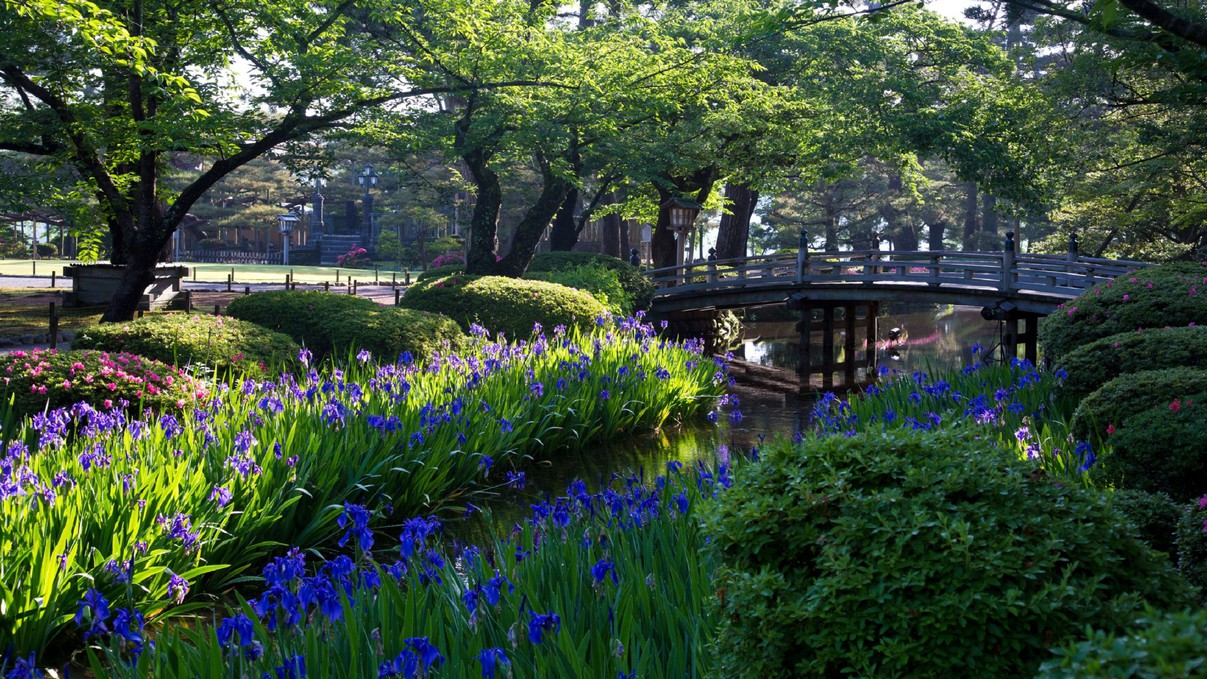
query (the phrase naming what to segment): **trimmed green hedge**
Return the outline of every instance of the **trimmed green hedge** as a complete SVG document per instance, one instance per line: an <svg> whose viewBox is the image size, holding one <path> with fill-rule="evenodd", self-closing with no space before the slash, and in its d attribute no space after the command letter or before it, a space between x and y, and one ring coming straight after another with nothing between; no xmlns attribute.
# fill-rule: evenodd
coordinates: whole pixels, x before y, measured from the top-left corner
<svg viewBox="0 0 1207 679"><path fill-rule="evenodd" d="M1078 440L1104 441L1108 436L1108 427L1117 432L1125 419L1140 412L1160 407L1166 407L1175 399L1201 400L1207 393L1207 370L1189 367L1131 373L1112 379L1083 399L1076 408L1070 425L1072 434Z"/></svg>
<svg viewBox="0 0 1207 679"><path fill-rule="evenodd" d="M1022 460L973 434L949 431L939 434L900 432L807 440L794 446L783 443L764 448L762 461L739 468L730 487L703 515L708 555L719 560L718 585L723 621L717 635L722 675L758 677L821 676L1022 676L1034 672L1054 644L1079 637L1089 623L1117 631L1131 622L1145 600L1164 607L1187 605L1192 592L1167 559L1143 543L1107 494L1049 479L1034 461Z"/></svg>
<svg viewBox="0 0 1207 679"><path fill-rule="evenodd" d="M1163 679L1207 676L1207 609L1165 612L1149 608L1138 615L1126 632L1117 634L1099 629L1093 631L1089 639L1079 642L1070 642L1052 651L1059 657L1043 664L1037 676L1044 679L1071 678Z"/></svg>
<svg viewBox="0 0 1207 679"><path fill-rule="evenodd" d="M366 350L381 360L393 360L405 351L421 358L428 356L447 342L455 348L466 338L455 322L442 316L381 305L369 300L347 295L315 291L272 291L237 298L230 303L227 310L230 315L285 333L320 357L331 355L340 356Z"/></svg>
<svg viewBox="0 0 1207 679"><path fill-rule="evenodd" d="M530 274L534 273L562 271L585 265L599 265L616 272L621 285L624 289L631 305L629 313L646 310L650 307L655 291L655 286L638 268L621 259L604 254L559 251L538 253L533 257L527 270Z"/></svg>
<svg viewBox="0 0 1207 679"><path fill-rule="evenodd" d="M632 316L635 310L627 292L621 284L617 272L597 264L587 264L568 269L548 272L530 272L523 277L527 280L541 280L588 292L599 301L613 314L620 317Z"/></svg>
<svg viewBox="0 0 1207 679"><path fill-rule="evenodd" d="M529 337L538 322L549 329L559 325L585 327L607 313L607 309L589 293L553 283L495 276L477 277L456 275L445 278L429 280L411 287L401 299L402 307L443 314L455 320L465 329L476 323L493 333L502 332L513 338Z"/></svg>
<svg viewBox="0 0 1207 679"><path fill-rule="evenodd" d="M1138 332L1133 331L1111 336L1085 344L1067 354L1059 363L1067 371L1067 377L1063 386L1071 395L1082 397L1096 390L1110 380L1121 375L1165 368L1207 366L1207 325L1200 326L1154 329Z"/></svg>
<svg viewBox="0 0 1207 679"><path fill-rule="evenodd" d="M1126 418L1108 439L1110 450L1104 450L1091 470L1091 478L1119 487L1166 493L1176 501L1183 502L1207 493L1207 404L1203 400L1207 394L1201 394L1194 400L1171 398L1151 409L1141 411Z"/></svg>
<svg viewBox="0 0 1207 679"><path fill-rule="evenodd" d="M456 274L463 274L465 270L465 265L461 263L455 263L431 268L418 274L415 279L416 284L425 281L442 278Z"/></svg>
<svg viewBox="0 0 1207 679"><path fill-rule="evenodd" d="M235 318L194 314L167 314L150 316L128 322L96 325L79 331L73 340L73 348L132 353L177 366L198 365L212 368L219 373L265 375L269 370L296 360L299 348L288 335L270 330L260 325Z"/></svg>
<svg viewBox="0 0 1207 679"><path fill-rule="evenodd" d="M1043 319L1039 326L1039 341L1046 355L1058 362L1079 346L1113 335L1144 329L1207 324L1207 263L1174 262L1133 272L1092 288Z"/></svg>
<svg viewBox="0 0 1207 679"><path fill-rule="evenodd" d="M1115 490L1114 504L1136 527L1141 538L1155 550L1167 553L1176 563L1176 550L1175 537L1177 526L1182 514L1182 505L1176 502L1166 493L1127 489Z"/></svg>

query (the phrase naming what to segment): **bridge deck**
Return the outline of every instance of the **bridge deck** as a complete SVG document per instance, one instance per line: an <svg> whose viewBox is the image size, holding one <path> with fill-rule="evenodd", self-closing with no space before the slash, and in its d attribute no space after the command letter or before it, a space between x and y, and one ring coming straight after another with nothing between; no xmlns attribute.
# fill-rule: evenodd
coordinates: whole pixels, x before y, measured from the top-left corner
<svg viewBox="0 0 1207 679"><path fill-rule="evenodd" d="M1011 251L991 252L916 251L912 252L854 251L835 253L760 256L712 261L654 270L647 272L659 287L654 300L654 309L665 312L767 305L786 302L791 298L842 301L878 300L983 305L1009 299L1024 313L1046 314L1096 284L1145 265L1139 262L1052 255L1017 255Z"/></svg>

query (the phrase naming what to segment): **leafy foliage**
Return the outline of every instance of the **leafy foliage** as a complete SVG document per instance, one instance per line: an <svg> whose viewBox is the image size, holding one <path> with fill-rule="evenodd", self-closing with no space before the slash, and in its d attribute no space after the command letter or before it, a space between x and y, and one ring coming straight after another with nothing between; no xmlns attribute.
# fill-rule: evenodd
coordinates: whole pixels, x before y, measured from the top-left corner
<svg viewBox="0 0 1207 679"><path fill-rule="evenodd" d="M596 264L587 264L556 271L526 274L524 279L545 281L588 292L616 316L628 316L632 314L631 302L615 271Z"/></svg>
<svg viewBox="0 0 1207 679"><path fill-rule="evenodd" d="M1141 538L1154 549L1169 554L1175 562L1177 555L1174 538L1178 522L1182 514L1182 506L1164 492L1150 492L1133 489L1119 489L1114 493L1114 504L1132 523L1137 529Z"/></svg>
<svg viewBox="0 0 1207 679"><path fill-rule="evenodd" d="M1175 399L1201 400L1200 394L1207 394L1207 370L1189 367L1139 372L1121 376L1109 381L1081 401L1074 412L1071 427L1074 436L1081 439L1105 440L1109 433L1116 432L1123 424L1125 419L1140 412L1160 407L1166 407Z"/></svg>
<svg viewBox="0 0 1207 679"><path fill-rule="evenodd" d="M569 327L587 327L608 310L589 293L553 283L494 276L475 277L466 275L455 275L443 278L430 279L409 288L400 302L404 307L442 314L455 320L466 330L474 323L493 332L501 332L513 338L527 337L538 323L546 327L562 325Z"/></svg>
<svg viewBox="0 0 1207 679"><path fill-rule="evenodd" d="M1175 501L1183 502L1207 493L1207 392L1190 399L1168 398L1153 408L1128 416L1108 439L1111 449L1102 453L1098 463L1091 471L1094 478L1121 487L1168 493Z"/></svg>
<svg viewBox="0 0 1207 679"><path fill-rule="evenodd" d="M586 264L592 264L604 267L616 273L628 299L629 307L625 315L648 309L655 292L654 284L638 268L623 260L606 255L589 253L569 252L547 252L535 254L528 268L528 273L553 272L570 269Z"/></svg>
<svg viewBox="0 0 1207 679"><path fill-rule="evenodd" d="M1200 677L1207 666L1207 609L1175 611L1162 611L1149 607L1135 617L1134 622L1122 633L1099 629L1090 630L1087 640L1067 643L1052 650L1058 657L1043 664L1036 677L1046 679L1081 677L1094 677L1126 679L1158 679L1168 677Z"/></svg>
<svg viewBox="0 0 1207 679"><path fill-rule="evenodd" d="M49 409L68 408L82 400L100 411L120 406L138 412L147 407L154 411L172 411L181 409L197 395L198 387L191 378L174 366L133 354L86 350L57 351L36 349L28 352L19 351L0 357L0 409L11 400L13 413L18 417L31 416Z"/></svg>
<svg viewBox="0 0 1207 679"><path fill-rule="evenodd" d="M1047 355L1059 361L1076 348L1087 343L1117 334L1157 328L1207 324L1207 263L1174 262L1145 269L1125 275L1090 289L1042 320L1039 327L1039 340Z"/></svg>
<svg viewBox="0 0 1207 679"><path fill-rule="evenodd" d="M1207 597L1207 493L1187 505L1177 525L1176 540L1179 570L1188 581L1201 589L1201 594Z"/></svg>
<svg viewBox="0 0 1207 679"><path fill-rule="evenodd" d="M1058 364L1068 373L1063 387L1073 396L1084 397L1119 375L1168 368L1207 365L1207 325L1190 327L1162 328L1138 333L1133 331L1110 336L1084 344L1065 355Z"/></svg>
<svg viewBox="0 0 1207 679"><path fill-rule="evenodd" d="M211 368L221 374L247 374L253 377L265 376L269 369L285 366L296 358L299 347L289 336L237 318L191 314L166 314L149 316L129 322L91 326L78 332L73 341L73 348L133 353L179 367L194 366Z"/></svg>
<svg viewBox="0 0 1207 679"><path fill-rule="evenodd" d="M1167 561L1143 544L1104 494L1055 482L1032 462L1019 459L965 432L871 434L776 445L764 451L762 461L738 471L732 487L702 519L711 541L705 551L721 558L722 623L717 635L722 671L731 676L919 676L950 675L1020 676L1033 671L1054 642L1078 637L1087 623L1116 631L1131 621L1143 599L1159 605L1183 605L1189 601L1189 590Z"/></svg>
<svg viewBox="0 0 1207 679"><path fill-rule="evenodd" d="M383 306L372 301L348 295L315 291L272 291L235 298L226 309L230 315L286 334L315 353L318 357L364 350L384 360L392 360L407 351L419 358L429 357L434 350L449 346L455 348L465 337L452 320L439 315Z"/></svg>

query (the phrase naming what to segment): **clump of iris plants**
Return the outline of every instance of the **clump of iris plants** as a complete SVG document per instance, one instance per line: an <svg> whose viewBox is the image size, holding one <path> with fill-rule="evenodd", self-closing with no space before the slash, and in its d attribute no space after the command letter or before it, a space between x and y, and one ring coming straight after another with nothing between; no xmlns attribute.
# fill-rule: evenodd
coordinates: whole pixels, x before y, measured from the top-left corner
<svg viewBox="0 0 1207 679"><path fill-rule="evenodd" d="M376 509L349 503L341 508L340 542L349 552L319 562L296 548L271 560L261 573L263 584L254 596L198 629L166 628L150 646L127 615L119 620L117 604L91 589L80 602L76 621L89 643L88 655L95 673L107 676L194 676L204 668L237 676L375 676L379 677L638 676L706 675L712 667L710 645L716 609L710 604L712 563L697 554L705 539L693 517L696 505L730 487L729 464L689 468L672 461L663 474L647 481L639 474L616 476L594 493L581 480L569 484L565 494L532 504L530 516L482 547L452 544L444 537L445 523L432 516L413 517L383 536L367 528Z"/></svg>

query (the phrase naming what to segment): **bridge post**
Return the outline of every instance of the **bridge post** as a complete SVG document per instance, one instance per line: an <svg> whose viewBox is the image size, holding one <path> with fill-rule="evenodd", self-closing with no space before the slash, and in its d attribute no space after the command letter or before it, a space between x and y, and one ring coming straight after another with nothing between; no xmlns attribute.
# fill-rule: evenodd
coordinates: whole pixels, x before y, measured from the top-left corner
<svg viewBox="0 0 1207 679"><path fill-rule="evenodd" d="M1015 244L1013 231L1007 231L1003 246L1002 259L1002 267L1000 289L1003 294L1008 294L1013 290L1016 276L1015 266Z"/></svg>
<svg viewBox="0 0 1207 679"><path fill-rule="evenodd" d="M804 282L809 265L808 238L807 230L801 228L797 257L797 263L796 282L800 283Z"/></svg>
<svg viewBox="0 0 1207 679"><path fill-rule="evenodd" d="M1066 258L1067 263L1066 268L1067 276L1065 282L1065 286L1073 286L1073 276L1076 263L1079 257L1079 244L1078 237L1076 232L1071 232L1068 241L1068 250Z"/></svg>
<svg viewBox="0 0 1207 679"><path fill-rule="evenodd" d="M855 338L856 330L856 313L857 305L854 301L844 306L844 314L846 323L844 343L844 360L843 364L845 381L845 386L849 388L856 383L856 361L855 356L856 342Z"/></svg>
<svg viewBox="0 0 1207 679"><path fill-rule="evenodd" d="M717 279L716 268L716 263L717 257L715 248L709 248L709 254L707 260L707 271L708 269L707 280L709 284L716 283Z"/></svg>

